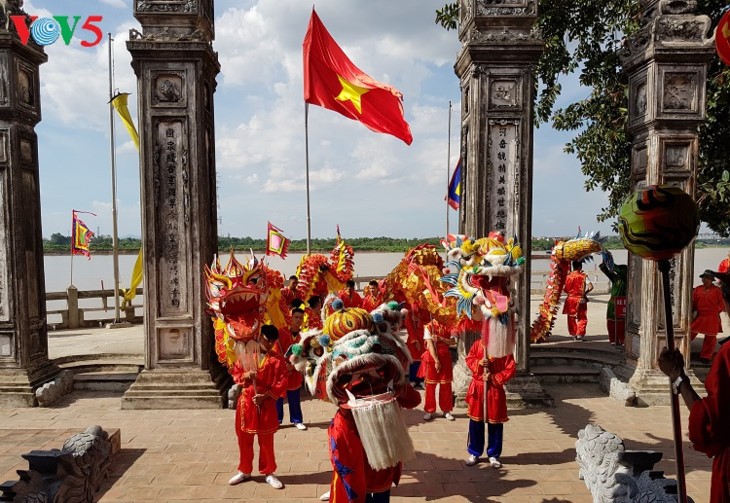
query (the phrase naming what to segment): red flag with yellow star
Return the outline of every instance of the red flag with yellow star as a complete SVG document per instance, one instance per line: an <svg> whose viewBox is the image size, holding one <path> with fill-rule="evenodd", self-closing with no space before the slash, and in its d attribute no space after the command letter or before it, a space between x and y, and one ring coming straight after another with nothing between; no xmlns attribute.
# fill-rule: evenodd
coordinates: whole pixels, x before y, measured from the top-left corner
<svg viewBox="0 0 730 503"><path fill-rule="evenodd" d="M313 9L303 44L304 68L304 96L305 102L335 111L348 118L359 121L373 131L390 134L402 140L409 145L413 142L409 124L405 121L402 103L402 95L397 89L372 79L353 64L331 36Z"/></svg>

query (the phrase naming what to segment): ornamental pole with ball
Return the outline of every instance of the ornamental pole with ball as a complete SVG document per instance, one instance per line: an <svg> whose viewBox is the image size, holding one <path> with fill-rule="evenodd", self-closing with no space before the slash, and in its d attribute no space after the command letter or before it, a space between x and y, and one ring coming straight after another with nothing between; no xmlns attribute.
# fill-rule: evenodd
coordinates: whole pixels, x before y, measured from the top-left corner
<svg viewBox="0 0 730 503"><path fill-rule="evenodd" d="M669 283L670 259L685 248L696 236L699 230L700 222L696 204L690 196L679 188L663 185L654 185L637 190L622 206L619 218L619 232L624 245L628 251L645 259L656 261L662 276L667 344L668 350L673 351L675 347L674 341L673 320ZM670 384L670 392L678 487L678 503L687 502L682 446L682 438L679 408L679 396L672 393Z"/></svg>

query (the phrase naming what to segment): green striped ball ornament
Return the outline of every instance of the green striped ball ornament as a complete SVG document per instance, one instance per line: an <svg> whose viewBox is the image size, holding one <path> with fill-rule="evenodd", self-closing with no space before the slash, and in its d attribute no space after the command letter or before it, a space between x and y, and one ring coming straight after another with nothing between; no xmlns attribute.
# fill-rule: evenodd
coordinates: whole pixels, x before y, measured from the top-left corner
<svg viewBox="0 0 730 503"><path fill-rule="evenodd" d="M700 222L697 206L693 199L680 188L666 185L652 185L639 190L629 197L621 208L619 218L619 232L624 245L628 251L645 259L658 261L671 258L687 246L698 234Z"/></svg>

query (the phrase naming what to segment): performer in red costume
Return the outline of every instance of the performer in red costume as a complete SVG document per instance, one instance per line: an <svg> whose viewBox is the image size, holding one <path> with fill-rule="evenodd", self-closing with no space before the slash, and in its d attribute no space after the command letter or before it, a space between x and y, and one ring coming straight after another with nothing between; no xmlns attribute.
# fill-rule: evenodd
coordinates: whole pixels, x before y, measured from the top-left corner
<svg viewBox="0 0 730 503"><path fill-rule="evenodd" d="M253 443L254 435L258 436L259 452L259 472L265 476L266 482L276 489L280 489L284 486L274 474L277 468L274 450L274 434L278 428L276 400L285 393L287 381L286 362L272 350L278 336L278 330L272 325L264 325L261 329L260 345L262 349L259 359L257 370L244 371L238 361L231 370L234 381L243 388L236 407L235 421L239 450L239 459L238 472L229 480L229 484L234 485L245 481L251 478L254 454Z"/></svg>
<svg viewBox="0 0 730 503"><path fill-rule="evenodd" d="M586 295L593 289L592 283L588 280L587 276L582 270L582 263L577 261L572 263L573 271L566 277L564 289L567 295L563 309L563 314L567 315L569 333L574 340L583 341L586 333L587 323L587 299Z"/></svg>
<svg viewBox="0 0 730 503"><path fill-rule="evenodd" d="M302 373L296 370L293 365L289 362L288 358L291 353L291 346L300 342L300 335L301 329L304 319L304 311L298 307L291 310L291 319L289 328L284 328L279 331L279 336L274 347L276 353L284 358L287 370L287 376L286 399L288 403L290 421L298 430L306 430L307 428L303 421L303 414L301 408L301 397L300 392L303 382L303 377ZM281 425L284 415L284 397L279 397L276 402L278 421Z"/></svg>
<svg viewBox="0 0 730 503"><path fill-rule="evenodd" d="M294 307L293 302L298 299L297 287L298 285L298 279L295 275L291 275L288 280L287 286L281 289L281 296L284 300L286 306L290 309Z"/></svg>
<svg viewBox="0 0 730 503"><path fill-rule="evenodd" d="M424 349L424 324L423 319L424 315L423 311L418 303L415 302L410 305L406 304L406 308L408 312L405 318L405 325L407 332L407 346L413 360L409 368L409 380L411 384L416 387L422 387L423 378L418 377L421 364L421 360ZM425 312L426 320L429 313Z"/></svg>
<svg viewBox="0 0 730 503"><path fill-rule="evenodd" d="M658 362L659 367L672 380L674 392L681 394L686 405L690 411L689 420L689 437L695 450L703 452L713 459L710 498L709 503L730 503L730 427L730 406L730 344L723 343L713 363L705 382L707 397L701 399L692 387L688 378L684 373L684 358L677 348L672 353L666 348L661 352Z"/></svg>
<svg viewBox="0 0 730 503"><path fill-rule="evenodd" d="M373 469L370 465L351 410L344 403L340 405L328 429L330 445L330 456L333 467L333 476L328 500L334 503L387 503L390 499L390 491L393 484L398 485L402 470L402 462L395 466L378 470ZM397 397L397 401L400 407L411 409L419 405L421 395L406 382Z"/></svg>
<svg viewBox="0 0 730 503"><path fill-rule="evenodd" d="M422 355L422 364L419 370L418 377L425 378L425 390L424 419L430 422L436 410L436 386L439 385L439 405L446 419L453 421L455 417L450 413L453 409L453 396L452 392L453 370L451 355L449 348L456 345L457 341L449 328L441 324L436 320L432 320L424 328L424 340L427 348Z"/></svg>
<svg viewBox="0 0 730 503"><path fill-rule="evenodd" d="M472 379L465 398L468 406L467 413L470 418L467 450L470 455L466 463L470 466L475 465L484 451L485 445L485 385L487 401L486 405L488 428L488 439L486 452L491 466L498 468L502 466L499 460L502 451L503 439L503 425L508 419L504 384L516 374L516 364L512 354L496 358L492 356L484 356L484 345L479 341L475 341L464 361L472 373Z"/></svg>
<svg viewBox="0 0 730 503"><path fill-rule="evenodd" d="M724 310L725 305L721 289L713 284L714 276L710 270L705 270L700 276L703 284L693 289L692 294L692 309L695 314L691 326L691 339L693 340L699 333L703 333L705 336L700 355L700 362L709 363L715 351L717 334L722 331L720 313Z"/></svg>
<svg viewBox="0 0 730 503"><path fill-rule="evenodd" d="M346 283L346 287L338 292L337 295L343 302L345 308L362 307L362 299L360 295L355 291L355 283L352 279L348 279Z"/></svg>
<svg viewBox="0 0 730 503"><path fill-rule="evenodd" d="M371 280L368 284L367 290L362 302L362 308L369 312L373 311L375 309L383 303L383 296L378 284L377 280Z"/></svg>
<svg viewBox="0 0 730 503"><path fill-rule="evenodd" d="M321 318L322 300L320 296L312 296L309 300L305 312L304 331L317 330L321 330L323 326L322 316Z"/></svg>

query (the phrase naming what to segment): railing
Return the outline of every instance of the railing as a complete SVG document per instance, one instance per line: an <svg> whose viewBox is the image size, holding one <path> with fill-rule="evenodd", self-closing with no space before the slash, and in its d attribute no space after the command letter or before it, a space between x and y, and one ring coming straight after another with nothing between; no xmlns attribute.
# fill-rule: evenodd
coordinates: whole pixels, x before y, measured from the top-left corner
<svg viewBox="0 0 730 503"><path fill-rule="evenodd" d="M114 290L78 290L74 287L70 287L64 292L50 292L46 293L47 309L47 322L50 329L72 329L103 326L114 321ZM132 323L142 323L143 289L139 287L136 291L137 296L125 309L120 312L121 321L126 321Z"/></svg>
<svg viewBox="0 0 730 503"><path fill-rule="evenodd" d="M114 320L114 290L93 290L79 291L75 287L71 287L64 292L50 292L46 294L48 326L53 329L71 329L102 326ZM532 261L533 269L531 273L531 295L544 295L548 277L550 273L548 263L549 255L532 255ZM134 301L121 312L122 320L134 323L143 323L143 288L138 288ZM594 286L593 294L604 294L609 292L610 284L605 276L591 265L586 265L584 269ZM362 291L369 281L382 279L382 276L359 276L353 278L357 291Z"/></svg>

